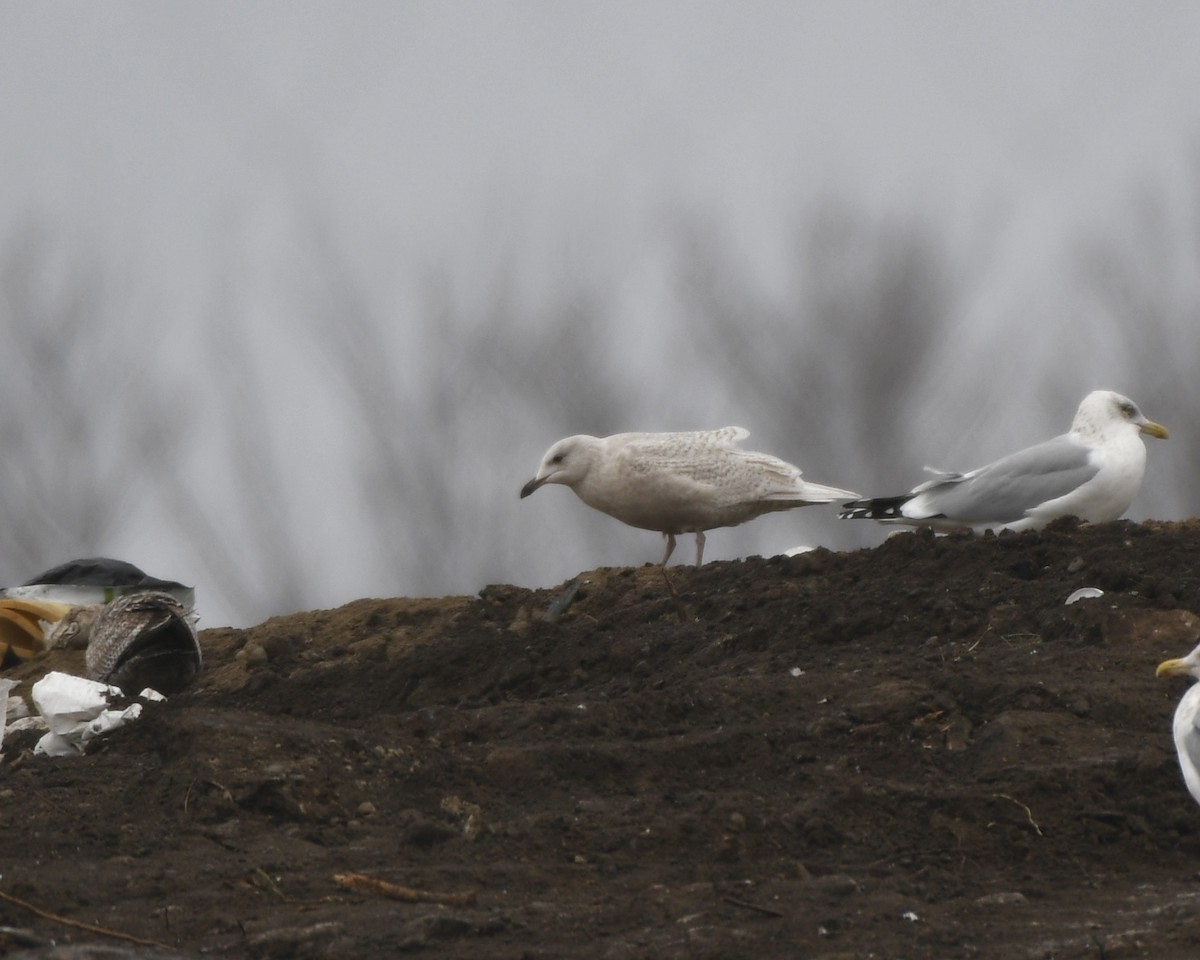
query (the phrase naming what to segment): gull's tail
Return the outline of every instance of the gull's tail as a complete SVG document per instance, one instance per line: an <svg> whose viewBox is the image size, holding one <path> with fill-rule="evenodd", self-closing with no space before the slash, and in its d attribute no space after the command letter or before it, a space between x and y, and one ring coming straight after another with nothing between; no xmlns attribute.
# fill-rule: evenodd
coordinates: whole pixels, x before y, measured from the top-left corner
<svg viewBox="0 0 1200 960"><path fill-rule="evenodd" d="M794 506L827 503L858 498L859 494L848 490L805 480L800 469L796 466L771 455L754 452L743 452L740 458L757 472L761 472L768 479L769 491L762 495L761 500L782 504L770 509L787 509Z"/></svg>
<svg viewBox="0 0 1200 960"><path fill-rule="evenodd" d="M859 497L855 492L822 484L810 482L802 479L797 479L794 492L788 498L814 504L827 503Z"/></svg>

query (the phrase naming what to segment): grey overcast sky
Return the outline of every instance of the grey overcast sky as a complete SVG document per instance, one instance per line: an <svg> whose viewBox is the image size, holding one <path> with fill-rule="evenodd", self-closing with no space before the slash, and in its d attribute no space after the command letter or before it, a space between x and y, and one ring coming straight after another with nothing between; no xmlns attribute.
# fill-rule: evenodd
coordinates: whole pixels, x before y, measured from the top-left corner
<svg viewBox="0 0 1200 960"><path fill-rule="evenodd" d="M247 204L265 212L302 189L344 217L407 239L410 256L468 247L499 204L521 211L528 236L556 238L578 216L602 235L619 237L656 216L666 199L701 199L753 235L806 194L840 188L883 204L970 208L992 196L1017 205L1037 230L1088 217L1097 196L1124 186L1132 177L1167 178L1189 174L1182 147L1196 142L1200 9L1195 3L1039 2L439 3L6 3L0 6L0 117L6 130L0 200L5 211L47 210L117 235L138 231L165 261L207 238L203 229Z"/></svg>

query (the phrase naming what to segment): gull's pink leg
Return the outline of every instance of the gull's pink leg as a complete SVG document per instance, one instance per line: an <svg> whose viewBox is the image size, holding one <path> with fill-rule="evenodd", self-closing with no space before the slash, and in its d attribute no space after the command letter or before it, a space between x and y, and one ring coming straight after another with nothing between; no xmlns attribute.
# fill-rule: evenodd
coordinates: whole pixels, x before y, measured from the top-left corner
<svg viewBox="0 0 1200 960"><path fill-rule="evenodd" d="M696 530L696 568L700 567L702 563L702 558L705 541L705 536L703 530Z"/></svg>
<svg viewBox="0 0 1200 960"><path fill-rule="evenodd" d="M665 568L668 560L676 546L676 542L674 534L666 533L667 543L664 555L661 564Z"/></svg>

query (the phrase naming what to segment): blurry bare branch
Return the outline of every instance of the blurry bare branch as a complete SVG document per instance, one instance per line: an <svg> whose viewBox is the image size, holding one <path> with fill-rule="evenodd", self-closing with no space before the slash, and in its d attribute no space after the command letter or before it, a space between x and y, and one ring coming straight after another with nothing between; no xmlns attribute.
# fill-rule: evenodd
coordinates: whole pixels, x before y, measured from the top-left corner
<svg viewBox="0 0 1200 960"><path fill-rule="evenodd" d="M18 582L55 563L100 549L125 519L131 502L141 490L141 477L127 426L145 406L146 384L128 353L139 338L121 316L114 290L95 259L78 253L40 224L29 220L12 229L0 248L0 323L5 333L5 351L11 358L0 384L4 415L0 420L0 443L7 467L2 490L6 548L0 566L4 584Z"/></svg>
<svg viewBox="0 0 1200 960"><path fill-rule="evenodd" d="M4 505L6 549L0 563L0 583L12 584L73 557L114 552L113 545L130 525L150 523L155 495L165 505L167 518L159 532L162 543L185 543L190 566L205 570L209 596L216 590L246 618L302 605L300 563L278 490L283 468L271 460L259 380L248 360L228 302L215 312L211 338L217 355L194 365L202 377L219 370L219 388L208 390L204 414L221 408L229 454L219 458L240 481L237 502L216 502L199 489L190 468L187 438L198 417L185 400L185 384L169 382L156 363L155 346L164 338L146 333L128 307L130 299L114 279L115 265L101 261L99 251L80 253L43 223L29 222L14 230L0 248L0 316L11 361L0 384L6 416L0 422L0 436L9 469L0 493Z"/></svg>
<svg viewBox="0 0 1200 960"><path fill-rule="evenodd" d="M1200 165L1198 161L1191 203L1171 205L1157 189L1144 190L1131 202L1121 235L1099 237L1080 245L1080 286L1095 305L1085 320L1085 335L1104 338L1118 357L1125 376L1124 387L1150 415L1168 424L1194 422L1200 412L1192 363L1179 359L1200 357ZM1152 506L1152 516L1168 518L1200 515L1200 491L1191 468L1166 474L1151 467L1148 479L1163 491ZM1170 462L1192 465L1200 461L1200 435L1186 428L1171 430Z"/></svg>
<svg viewBox="0 0 1200 960"><path fill-rule="evenodd" d="M305 527L288 492L291 472L299 468L295 458L279 450L271 378L270 357L256 356L243 313L247 307L230 288L231 266L214 285L215 292L208 313L206 359L195 366L202 372L203 410L218 426L216 445L204 458L217 466L231 490L214 492L198 479L197 464L191 460L183 442L186 428L196 419L186 403L164 404L171 418L145 427L157 434L146 445L160 452L153 460L156 491L175 527L172 534L188 545L193 564L204 571L206 584L249 622L273 614L304 609L312 599L311 585L321 574L306 567L303 546Z"/></svg>
<svg viewBox="0 0 1200 960"><path fill-rule="evenodd" d="M520 305L508 274L499 273L494 284L472 292L474 307L466 307L443 276L426 280L419 318L406 324L402 343L389 336L392 325L359 285L326 231L314 230L314 290L309 292L310 330L332 376L349 399L353 422L364 438L356 470L365 508L374 520L375 550L397 578L397 588L421 593L443 591L447 582L463 581L465 570L494 569L507 546L485 535L497 514L512 508L519 483L496 475L494 464L505 461L518 438L533 436L530 461L557 436L545 432L547 423L569 425L573 433L615 422L622 400L597 356L604 338L598 329L607 319L602 304L578 290L569 290L533 317Z"/></svg>
<svg viewBox="0 0 1200 960"><path fill-rule="evenodd" d="M844 207L828 205L804 225L796 247L794 284L783 302L768 301L711 228L691 226L680 234L680 294L697 339L727 377L739 399L757 408L759 420L776 436L798 431L797 444L817 462L842 464L838 477L822 478L833 483L870 485L883 482L880 464L893 473L908 460L909 415L913 398L924 388L934 344L949 324L955 293L951 272L930 228L917 222L883 220L875 223Z"/></svg>

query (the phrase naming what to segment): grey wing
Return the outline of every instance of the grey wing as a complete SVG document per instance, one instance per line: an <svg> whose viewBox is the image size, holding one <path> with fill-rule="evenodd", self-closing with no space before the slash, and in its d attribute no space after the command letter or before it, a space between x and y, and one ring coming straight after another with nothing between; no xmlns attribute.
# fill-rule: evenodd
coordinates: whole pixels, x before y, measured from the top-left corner
<svg viewBox="0 0 1200 960"><path fill-rule="evenodd" d="M1010 522L1023 518L1030 509L1068 494L1094 477L1100 469L1091 461L1089 449L1063 435L1005 457L975 471L922 485L923 490L913 503L926 517L941 516L966 522Z"/></svg>

